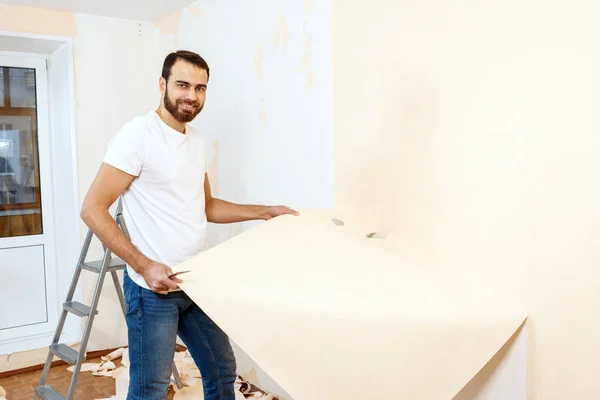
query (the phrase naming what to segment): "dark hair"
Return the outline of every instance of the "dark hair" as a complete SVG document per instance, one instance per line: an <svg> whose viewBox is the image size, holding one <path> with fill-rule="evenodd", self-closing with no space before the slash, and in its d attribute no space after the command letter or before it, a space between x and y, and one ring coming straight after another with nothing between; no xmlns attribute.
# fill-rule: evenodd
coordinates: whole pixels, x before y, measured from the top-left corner
<svg viewBox="0 0 600 400"><path fill-rule="evenodd" d="M202 69L206 70L208 78L210 76L210 72L209 67L207 63L201 56L196 53L190 51L184 50L178 50L167 55L163 63L162 76L167 81L171 73L171 69L177 60L181 59L194 65Z"/></svg>

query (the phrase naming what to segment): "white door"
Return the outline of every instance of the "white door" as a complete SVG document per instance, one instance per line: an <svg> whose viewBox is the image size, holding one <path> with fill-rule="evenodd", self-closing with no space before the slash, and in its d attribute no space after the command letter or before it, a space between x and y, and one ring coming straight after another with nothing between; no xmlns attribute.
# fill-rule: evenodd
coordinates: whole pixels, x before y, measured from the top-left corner
<svg viewBox="0 0 600 400"><path fill-rule="evenodd" d="M47 334L55 329L58 314L57 305L54 232L50 152L50 137L48 103L48 84L45 58L0 56L0 355L3 348L19 349L18 342L39 337L43 343L40 348L48 344Z"/></svg>

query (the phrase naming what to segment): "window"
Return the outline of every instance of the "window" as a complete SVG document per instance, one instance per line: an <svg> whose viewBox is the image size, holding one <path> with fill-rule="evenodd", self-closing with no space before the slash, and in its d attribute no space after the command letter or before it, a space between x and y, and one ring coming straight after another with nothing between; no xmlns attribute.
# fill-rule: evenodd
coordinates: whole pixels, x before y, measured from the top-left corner
<svg viewBox="0 0 600 400"><path fill-rule="evenodd" d="M0 237L18 236L42 233L39 166L37 140L37 125L36 82L35 69L7 67L0 66Z"/></svg>

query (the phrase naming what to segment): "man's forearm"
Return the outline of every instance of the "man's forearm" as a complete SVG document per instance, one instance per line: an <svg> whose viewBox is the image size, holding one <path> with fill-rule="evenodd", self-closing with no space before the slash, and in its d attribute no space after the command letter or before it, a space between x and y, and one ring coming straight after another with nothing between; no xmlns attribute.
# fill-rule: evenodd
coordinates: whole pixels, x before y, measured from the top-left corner
<svg viewBox="0 0 600 400"><path fill-rule="evenodd" d="M140 273L146 265L150 264L150 260L139 251L124 234L107 210L98 207L82 209L81 218L104 245L133 268L136 272Z"/></svg>
<svg viewBox="0 0 600 400"><path fill-rule="evenodd" d="M206 206L206 212L208 221L214 223L233 223L254 220L266 219L268 217L265 206L253 205L241 205L232 203L216 198L212 198Z"/></svg>

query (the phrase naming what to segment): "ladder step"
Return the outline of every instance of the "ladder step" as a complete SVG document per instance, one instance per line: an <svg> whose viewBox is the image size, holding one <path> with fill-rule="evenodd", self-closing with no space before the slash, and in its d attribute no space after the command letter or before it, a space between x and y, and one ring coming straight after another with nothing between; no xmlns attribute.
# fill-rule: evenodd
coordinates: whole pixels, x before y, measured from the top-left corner
<svg viewBox="0 0 600 400"><path fill-rule="evenodd" d="M49 386L40 386L36 388L36 395L40 398L44 400L64 400L66 399L51 387Z"/></svg>
<svg viewBox="0 0 600 400"><path fill-rule="evenodd" d="M50 345L50 350L53 354L57 356L67 363L70 364L76 364L79 353L66 345L58 343L59 344L54 344Z"/></svg>
<svg viewBox="0 0 600 400"><path fill-rule="evenodd" d="M111 258L110 264L107 271L115 271L125 269L125 262L121 259L117 257L113 257L115 258ZM81 264L81 268L94 272L99 273L102 265L102 260L99 261L87 262Z"/></svg>
<svg viewBox="0 0 600 400"><path fill-rule="evenodd" d="M91 308L88 306L78 302L74 301L70 302L68 302L64 303L63 308L67 311L72 313L80 317L89 317L89 316L91 312ZM99 314L98 313L98 310L96 310L95 315Z"/></svg>

